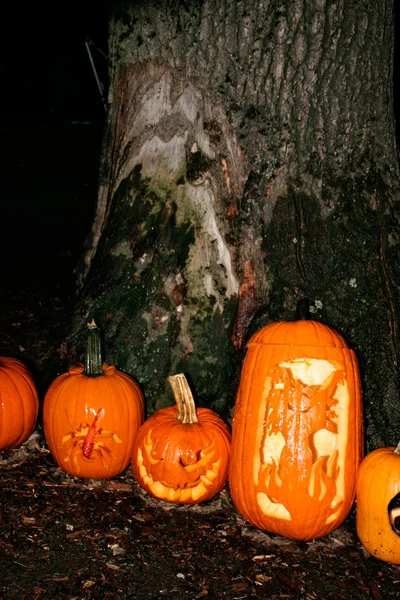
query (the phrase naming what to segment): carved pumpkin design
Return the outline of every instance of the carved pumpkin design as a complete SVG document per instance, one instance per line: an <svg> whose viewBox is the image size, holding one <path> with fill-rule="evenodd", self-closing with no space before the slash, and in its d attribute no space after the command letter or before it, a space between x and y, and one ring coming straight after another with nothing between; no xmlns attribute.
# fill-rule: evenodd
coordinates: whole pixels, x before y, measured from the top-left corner
<svg viewBox="0 0 400 600"><path fill-rule="evenodd" d="M139 386L130 376L101 361L100 332L93 321L88 327L88 334L85 363L85 367L77 366L55 379L46 393L43 411L44 429L46 440L53 457L60 467L72 475L82 478L104 479L116 476L128 466L131 460L134 437L143 421L144 415L144 407L143 396Z"/></svg>
<svg viewBox="0 0 400 600"><path fill-rule="evenodd" d="M349 512L354 499L356 472L362 456L361 392L356 356L337 331L315 321L300 320L293 322L274 323L262 329L250 339L242 371L232 427L232 447L230 477L230 490L235 505L246 519L262 529L294 539L304 540L323 536L339 526Z"/></svg>
<svg viewBox="0 0 400 600"><path fill-rule="evenodd" d="M6 357L0 357L0 449L8 449L17 447L27 440L33 431L35 426L38 412L39 403L37 390L31 374L25 365L18 359Z"/></svg>
<svg viewBox="0 0 400 600"><path fill-rule="evenodd" d="M357 486L356 490L357 506L356 519L358 536L363 546L370 554L379 559L394 564L400 564L400 443L397 448L391 447L378 449L367 455L361 463L357 479Z"/></svg>
<svg viewBox="0 0 400 600"><path fill-rule="evenodd" d="M230 433L227 426L214 411L204 408L195 409L194 401L186 379L182 373L168 378L175 396L176 406L161 409L147 420L141 427L135 441L133 454L132 467L137 480L141 487L158 499L177 504L193 504L208 500L221 491L227 481L230 449Z"/></svg>

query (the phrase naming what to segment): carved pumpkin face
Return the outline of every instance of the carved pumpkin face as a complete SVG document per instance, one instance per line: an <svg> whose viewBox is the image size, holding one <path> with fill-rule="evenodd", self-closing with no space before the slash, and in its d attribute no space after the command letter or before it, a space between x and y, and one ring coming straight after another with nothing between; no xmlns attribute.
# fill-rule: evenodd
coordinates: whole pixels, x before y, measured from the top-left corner
<svg viewBox="0 0 400 600"><path fill-rule="evenodd" d="M262 529L295 539L308 539L327 534L339 525L347 515L354 500L356 471L362 456L361 393L356 358L341 336L326 326L316 322L304 320L290 323L276 323L264 328L250 340L242 372L232 429L232 450L230 476L230 489L235 504L244 517Z"/></svg>
<svg viewBox="0 0 400 600"><path fill-rule="evenodd" d="M160 409L142 425L135 440L132 465L137 480L144 489L157 498L169 502L181 504L192 504L208 500L221 491L227 481L230 444L230 433L225 423L211 409L201 408L197 410L197 421L184 423L178 406Z"/></svg>
<svg viewBox="0 0 400 600"><path fill-rule="evenodd" d="M38 394L31 374L22 362L18 359L6 357L0 357L0 449L16 448L28 439L35 427L38 412L39 404Z"/></svg>
<svg viewBox="0 0 400 600"><path fill-rule="evenodd" d="M356 494L357 500L357 510L356 517L358 537L366 550L376 558L394 564L400 564L400 525L399 521L400 513L400 447L396 448L380 448L367 455L362 462L358 473Z"/></svg>
<svg viewBox="0 0 400 600"><path fill-rule="evenodd" d="M137 383L125 373L119 371L113 366L103 364L103 374L95 377L85 375L83 367L74 367L69 372L58 377L51 385L45 396L43 412L45 438L53 457L60 467L72 475L82 478L91 478L100 479L114 477L124 470L130 462L134 436L143 421L144 406L142 393Z"/></svg>

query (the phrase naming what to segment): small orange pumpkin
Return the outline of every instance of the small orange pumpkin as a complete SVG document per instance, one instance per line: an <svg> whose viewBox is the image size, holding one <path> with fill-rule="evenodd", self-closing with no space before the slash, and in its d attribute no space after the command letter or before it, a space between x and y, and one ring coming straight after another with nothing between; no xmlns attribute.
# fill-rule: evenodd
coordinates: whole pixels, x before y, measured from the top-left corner
<svg viewBox="0 0 400 600"><path fill-rule="evenodd" d="M38 393L30 371L27 368L20 360L14 358L0 357L0 449L16 448L28 439L34 429L38 413L39 404Z"/></svg>
<svg viewBox="0 0 400 600"><path fill-rule="evenodd" d="M195 408L193 397L186 379L182 373L168 378L175 396L176 406L161 409L147 420L141 427L134 444L132 467L138 482L142 488L158 499L176 504L192 504L207 501L221 491L227 481L230 449L230 433L228 427L215 412L207 408Z"/></svg>
<svg viewBox="0 0 400 600"><path fill-rule="evenodd" d="M143 395L138 384L128 375L101 361L100 332L93 320L88 326L88 332L85 365L73 368L53 381L45 396L43 412L44 430L47 443L54 459L67 472L77 477L100 479L114 477L124 470L130 462L134 437L143 421L144 413Z"/></svg>
<svg viewBox="0 0 400 600"><path fill-rule="evenodd" d="M329 327L315 321L303 319L297 321L274 323L263 328L250 339L242 370L232 427L231 463L229 481L232 498L239 512L249 521L260 528L292 539L305 540L326 535L340 525L348 514L354 500L357 469L362 457L363 446L360 381L356 357L341 335Z"/></svg>
<svg viewBox="0 0 400 600"><path fill-rule="evenodd" d="M376 449L365 457L360 466L357 479L356 496L357 503L356 516L357 534L363 546L370 554L379 559L394 564L400 564L400 444L396 448L388 447Z"/></svg>

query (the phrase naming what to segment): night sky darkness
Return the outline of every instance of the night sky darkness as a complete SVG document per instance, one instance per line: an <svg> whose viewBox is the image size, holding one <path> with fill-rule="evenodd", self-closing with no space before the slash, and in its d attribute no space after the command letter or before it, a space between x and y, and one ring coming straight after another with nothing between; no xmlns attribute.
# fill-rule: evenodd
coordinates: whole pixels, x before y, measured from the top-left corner
<svg viewBox="0 0 400 600"><path fill-rule="evenodd" d="M68 0L64 2L15 3L3 10L0 64L2 80L2 118L1 129L4 153L0 192L2 207L0 221L0 250L5 251L11 263L17 263L20 272L32 277L41 275L40 265L51 259L55 264L57 257L69 255L69 263L62 263L72 274L72 265L81 252L84 239L89 227L95 204L101 140L105 113L85 44L87 37L107 55L108 14L105 2L88 0ZM93 47L92 52L99 78L107 85L107 60Z"/></svg>
<svg viewBox="0 0 400 600"><path fill-rule="evenodd" d="M3 171L0 183L2 208L0 222L0 248L16 261L27 260L28 272L35 253L41 258L72 253L71 263L80 254L84 238L89 227L96 199L97 181L101 139L105 113L85 45L87 37L107 55L108 2L99 0L67 0L63 3L45 1L41 2L13 3L2 9L3 32L0 38L0 71L2 78L2 135L6 158L2 160ZM93 47L93 56L100 79L107 85L107 62ZM399 67L399 43L397 40L395 56L396 73ZM400 91L395 76L395 101L398 106ZM400 16L400 6L398 8L397 23Z"/></svg>
<svg viewBox="0 0 400 600"><path fill-rule="evenodd" d="M68 0L64 2L28 2L20 4L16 2L3 11L5 15L2 20L6 35L1 35L1 67L3 83L4 102L7 108L7 114L5 124L22 125L53 124L73 120L86 120L97 121L103 119L104 113L85 46L85 39L89 38L107 54L107 26L108 17L106 2L87 0ZM94 50L96 65L102 76L106 77L106 61Z"/></svg>

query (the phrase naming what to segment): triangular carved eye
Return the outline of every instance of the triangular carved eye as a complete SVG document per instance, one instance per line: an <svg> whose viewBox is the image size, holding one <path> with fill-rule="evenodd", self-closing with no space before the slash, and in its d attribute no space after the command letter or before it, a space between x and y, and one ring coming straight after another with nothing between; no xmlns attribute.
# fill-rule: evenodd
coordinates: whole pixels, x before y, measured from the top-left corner
<svg viewBox="0 0 400 600"><path fill-rule="evenodd" d="M390 524L394 532L400 537L400 493L398 493L390 502L388 506L388 511Z"/></svg>

